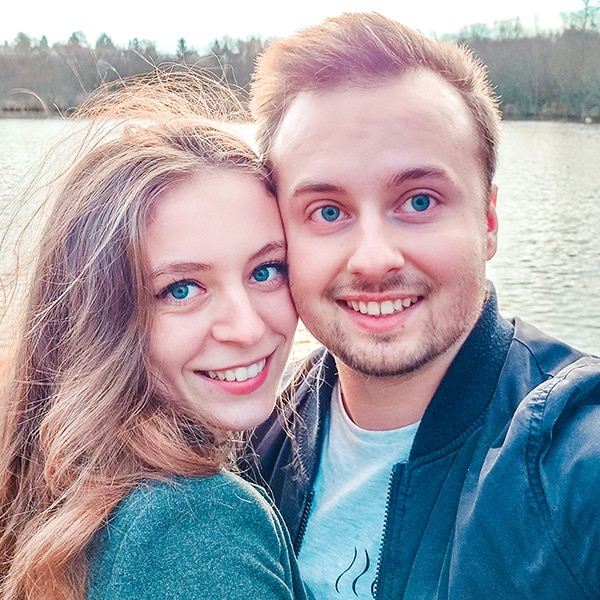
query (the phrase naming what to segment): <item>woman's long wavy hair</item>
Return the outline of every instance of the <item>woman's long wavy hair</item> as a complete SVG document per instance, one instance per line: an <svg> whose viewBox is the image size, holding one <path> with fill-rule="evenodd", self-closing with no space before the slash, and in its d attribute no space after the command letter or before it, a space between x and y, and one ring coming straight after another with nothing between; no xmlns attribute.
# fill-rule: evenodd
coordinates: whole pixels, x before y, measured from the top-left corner
<svg viewBox="0 0 600 600"><path fill-rule="evenodd" d="M103 90L82 108L81 116L94 135L86 137L87 148L61 176L37 254L37 263L29 288L10 386L2 398L0 428L0 585L2 599L80 599L85 597L87 565L85 548L117 503L139 482L178 475L197 476L213 474L226 463L232 452L230 436L207 423L192 422L177 411L154 389L147 358L148 334L152 319L143 248L144 229L153 204L165 191L200 172L213 169L241 169L263 179L264 173L252 148L214 121L216 107L232 110L236 100L200 76L161 74L110 90Z"/></svg>

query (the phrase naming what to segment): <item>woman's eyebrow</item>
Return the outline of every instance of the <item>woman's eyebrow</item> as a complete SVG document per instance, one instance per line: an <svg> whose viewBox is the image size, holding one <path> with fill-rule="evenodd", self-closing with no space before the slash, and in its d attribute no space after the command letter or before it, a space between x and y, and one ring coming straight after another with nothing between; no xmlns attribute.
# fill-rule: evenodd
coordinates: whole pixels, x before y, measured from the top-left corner
<svg viewBox="0 0 600 600"><path fill-rule="evenodd" d="M213 266L209 263L204 263L192 261L185 261L183 262L173 262L161 265L155 270L151 272L151 277L156 278L168 274L195 271L209 271Z"/></svg>
<svg viewBox="0 0 600 600"><path fill-rule="evenodd" d="M151 277L156 278L175 273L205 272L210 270L215 266L211 263L191 261L175 261L160 266L155 270L151 272ZM284 240L276 240L266 244L248 258L250 261L255 260L272 252L277 251L281 251L286 252L287 248L286 244Z"/></svg>
<svg viewBox="0 0 600 600"><path fill-rule="evenodd" d="M287 252L287 246L284 240L276 240L266 244L256 252L250 256L250 260L254 260L275 251L280 251Z"/></svg>

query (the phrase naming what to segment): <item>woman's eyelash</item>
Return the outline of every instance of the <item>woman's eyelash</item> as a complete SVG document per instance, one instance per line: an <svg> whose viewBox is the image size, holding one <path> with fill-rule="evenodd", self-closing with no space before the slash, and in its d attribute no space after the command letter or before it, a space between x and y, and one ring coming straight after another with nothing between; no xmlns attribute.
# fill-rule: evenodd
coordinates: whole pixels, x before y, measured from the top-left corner
<svg viewBox="0 0 600 600"><path fill-rule="evenodd" d="M287 274L288 270L287 264L279 261L273 261L264 263L255 268L252 272L252 277L254 277L257 281L261 282L265 281L269 279L268 274L268 270L274 269L277 273L277 275L287 278Z"/></svg>

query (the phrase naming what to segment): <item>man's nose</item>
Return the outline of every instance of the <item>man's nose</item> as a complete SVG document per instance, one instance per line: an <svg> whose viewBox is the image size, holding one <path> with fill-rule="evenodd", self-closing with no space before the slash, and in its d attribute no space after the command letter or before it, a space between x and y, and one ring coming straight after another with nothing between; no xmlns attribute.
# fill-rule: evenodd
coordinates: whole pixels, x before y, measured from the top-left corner
<svg viewBox="0 0 600 600"><path fill-rule="evenodd" d="M353 231L354 237L352 250L347 263L348 271L363 278L372 279L379 279L402 268L406 264L401 248L401 233L398 227L381 215L370 215L359 220L358 225Z"/></svg>

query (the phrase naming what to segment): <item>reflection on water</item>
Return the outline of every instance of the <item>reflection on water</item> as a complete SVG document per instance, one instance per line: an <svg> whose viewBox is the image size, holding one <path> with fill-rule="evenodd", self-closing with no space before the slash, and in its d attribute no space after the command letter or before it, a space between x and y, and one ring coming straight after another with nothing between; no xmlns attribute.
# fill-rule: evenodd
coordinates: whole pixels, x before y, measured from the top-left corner
<svg viewBox="0 0 600 600"><path fill-rule="evenodd" d="M498 290L501 310L505 316L518 316L557 336L589 352L600 354L600 247L598 240L600 221L600 127L576 124L529 122L510 122L503 125L500 161L497 181L499 188L498 210L500 221L499 250L497 256L490 262L488 272Z"/></svg>
<svg viewBox="0 0 600 600"><path fill-rule="evenodd" d="M504 124L497 181L499 186L498 211L500 220L499 251L490 263L488 272L498 291L501 311L507 317L518 316L588 352L600 354L600 249L597 239L600 222L600 127L596 125L532 122L510 122ZM15 197L15 189L25 173L55 139L61 122L40 121L0 120L0 226L3 236ZM305 354L313 345L301 330L295 354ZM4 321L0 335L0 342L8 340L7 325ZM3 254L1 266L4 272L9 257Z"/></svg>

